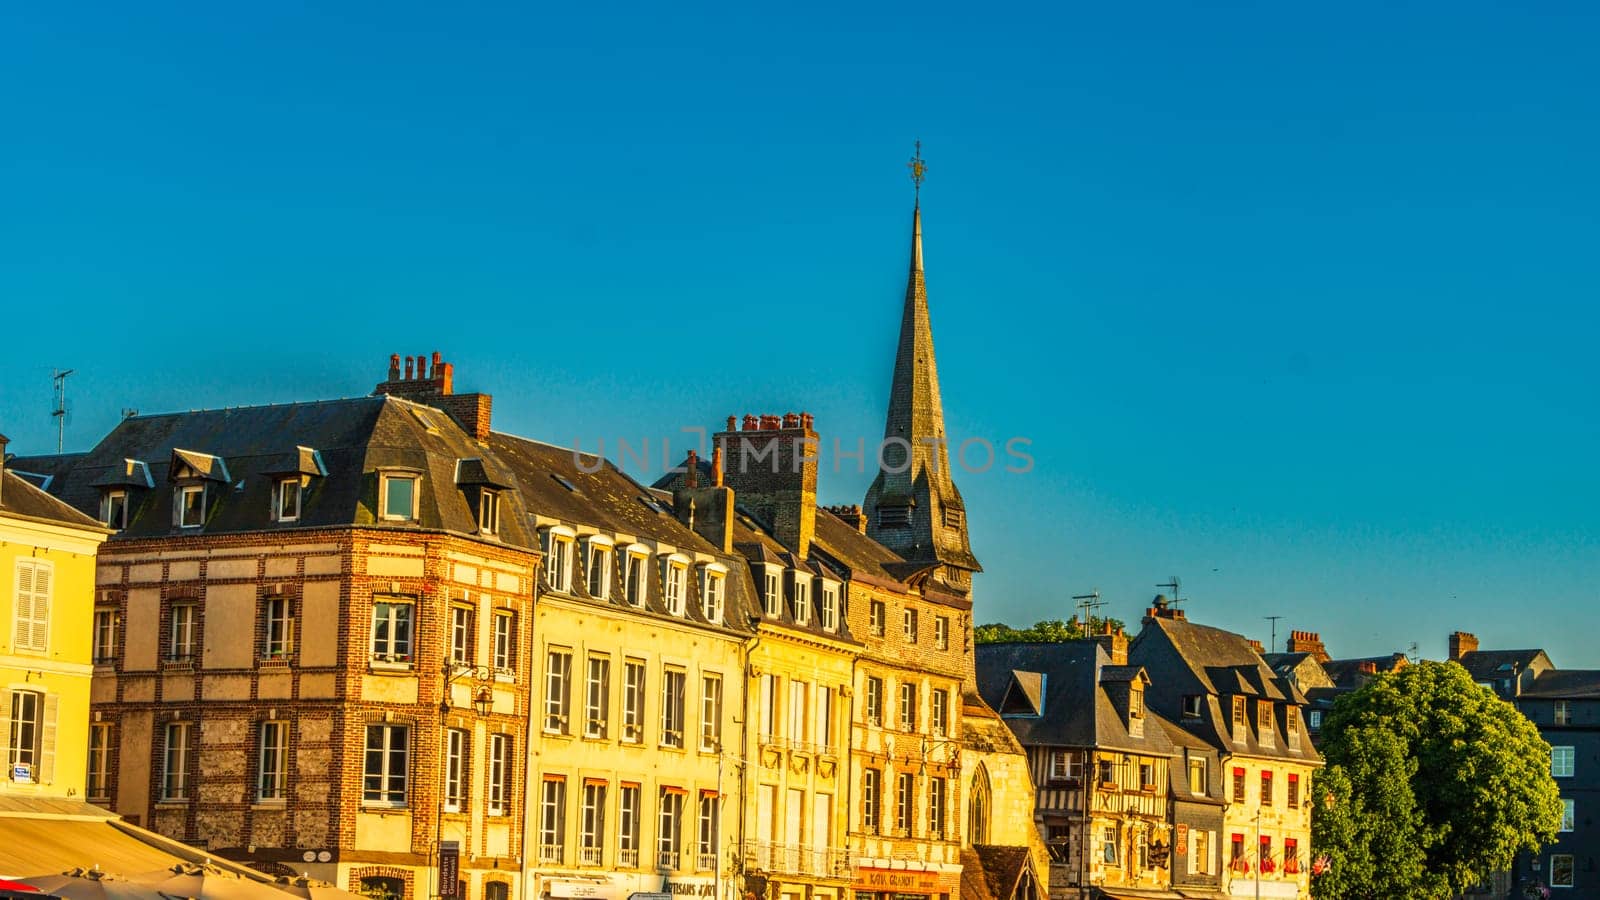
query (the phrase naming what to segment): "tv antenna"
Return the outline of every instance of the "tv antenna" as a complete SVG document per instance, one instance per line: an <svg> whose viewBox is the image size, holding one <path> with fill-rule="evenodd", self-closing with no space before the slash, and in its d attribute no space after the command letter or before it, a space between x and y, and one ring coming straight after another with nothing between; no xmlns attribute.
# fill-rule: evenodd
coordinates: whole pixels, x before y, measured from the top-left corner
<svg viewBox="0 0 1600 900"><path fill-rule="evenodd" d="M1168 599L1171 606L1175 607L1184 600L1179 595L1181 583L1178 576L1172 575L1167 583L1158 583L1155 587L1162 588L1170 588L1172 593Z"/></svg>
<svg viewBox="0 0 1600 900"><path fill-rule="evenodd" d="M1268 652L1276 652L1276 622L1285 616L1278 615L1264 616L1271 624L1271 635L1270 642L1268 646Z"/></svg>
<svg viewBox="0 0 1600 900"><path fill-rule="evenodd" d="M56 369L53 373L54 402L51 416L56 419L58 434L58 441L57 454L63 453L64 444L64 431L68 416L65 387L66 378L75 372L71 369Z"/></svg>
<svg viewBox="0 0 1600 900"><path fill-rule="evenodd" d="M1092 589L1090 593L1082 595L1075 595L1071 598L1075 601L1075 608L1083 611L1082 630L1085 635L1092 634L1092 621L1094 610L1106 605L1100 598L1099 589Z"/></svg>

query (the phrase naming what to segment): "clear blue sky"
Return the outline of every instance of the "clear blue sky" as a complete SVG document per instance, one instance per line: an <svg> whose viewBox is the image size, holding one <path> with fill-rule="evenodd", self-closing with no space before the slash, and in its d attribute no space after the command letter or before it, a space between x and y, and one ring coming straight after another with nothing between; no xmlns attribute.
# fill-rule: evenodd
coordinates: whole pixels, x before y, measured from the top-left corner
<svg viewBox="0 0 1600 900"><path fill-rule="evenodd" d="M497 427L559 443L656 437L733 413L811 410L825 439L879 436L905 271L911 191L902 166L919 136L930 164L924 199L928 276L947 414L954 437L1030 438L1037 467L1026 475L958 473L981 561L979 621L1068 617L1071 595L1099 587L1112 614L1133 621L1168 574L1184 578L1191 616L1266 639L1268 614L1321 633L1337 656L1408 648L1441 657L1449 629L1474 630L1489 647L1545 646L1563 666L1600 666L1591 631L1600 617L1599 255L1600 14L1592 4L1445 4L1047 5L594 5L272 4L12 6L1 15L0 296L7 322L0 426L22 454L52 450L50 368L72 367L70 448L87 448L129 407L148 412L365 394L383 376L388 353L445 351L462 387L494 393ZM868 474L824 474L824 501L860 502Z"/></svg>

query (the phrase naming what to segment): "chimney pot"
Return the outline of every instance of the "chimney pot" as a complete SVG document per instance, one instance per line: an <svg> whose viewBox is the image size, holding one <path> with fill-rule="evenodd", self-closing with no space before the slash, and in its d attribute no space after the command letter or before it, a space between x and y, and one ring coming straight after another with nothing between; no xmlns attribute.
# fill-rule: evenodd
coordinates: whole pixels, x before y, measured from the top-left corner
<svg viewBox="0 0 1600 900"><path fill-rule="evenodd" d="M728 415L726 422L726 431L731 432L735 431L737 427L737 416L733 415Z"/></svg>
<svg viewBox="0 0 1600 900"><path fill-rule="evenodd" d="M758 417L752 414L746 414L743 419L742 430L747 431L758 429L759 422Z"/></svg>
<svg viewBox="0 0 1600 900"><path fill-rule="evenodd" d="M698 486L698 459L696 451L692 449L688 451L685 467L685 485L690 488L694 488Z"/></svg>
<svg viewBox="0 0 1600 900"><path fill-rule="evenodd" d="M388 378L388 382L395 382L399 380L400 374L400 358L399 354L391 354L389 363Z"/></svg>
<svg viewBox="0 0 1600 900"><path fill-rule="evenodd" d="M1480 643L1474 634L1461 631L1451 632L1448 641L1448 659L1452 661L1459 661L1463 655L1476 651Z"/></svg>
<svg viewBox="0 0 1600 900"><path fill-rule="evenodd" d="M407 382L413 379L414 363L414 359L408 355L405 359L405 370L404 377Z"/></svg>
<svg viewBox="0 0 1600 900"><path fill-rule="evenodd" d="M718 487L723 487L723 473L722 446L718 444L713 447L712 468L712 478L713 486ZM730 431L731 429L732 417L730 417Z"/></svg>
<svg viewBox="0 0 1600 900"><path fill-rule="evenodd" d="M432 353L431 362L431 378L436 379L442 377L442 354L437 350Z"/></svg>
<svg viewBox="0 0 1600 900"><path fill-rule="evenodd" d="M792 411L783 415L783 427L791 429L800 427L800 416Z"/></svg>

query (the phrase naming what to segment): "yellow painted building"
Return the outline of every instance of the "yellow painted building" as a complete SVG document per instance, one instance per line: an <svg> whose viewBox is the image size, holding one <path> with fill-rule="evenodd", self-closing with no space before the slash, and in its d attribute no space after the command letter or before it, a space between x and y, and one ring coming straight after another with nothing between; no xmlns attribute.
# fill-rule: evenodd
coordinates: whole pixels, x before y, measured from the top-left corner
<svg viewBox="0 0 1600 900"><path fill-rule="evenodd" d="M90 727L91 638L95 599L95 554L109 532L94 520L46 494L24 478L8 471L0 473L0 572L4 573L0 597L0 683L6 694L0 701L0 731L9 743L5 778L0 781L0 795L84 798L90 777L105 778L105 747L98 748L98 772L91 773L88 762ZM0 459L4 456L5 440L0 437Z"/></svg>

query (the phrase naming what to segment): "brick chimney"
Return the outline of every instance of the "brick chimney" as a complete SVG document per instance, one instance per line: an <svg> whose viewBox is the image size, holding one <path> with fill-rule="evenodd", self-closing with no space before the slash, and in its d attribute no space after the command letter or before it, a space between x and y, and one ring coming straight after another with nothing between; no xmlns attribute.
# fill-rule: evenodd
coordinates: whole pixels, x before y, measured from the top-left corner
<svg viewBox="0 0 1600 900"><path fill-rule="evenodd" d="M1463 655L1478 650L1479 642L1475 635L1460 631L1455 631L1450 634L1448 641L1448 659L1452 661L1459 661Z"/></svg>
<svg viewBox="0 0 1600 900"><path fill-rule="evenodd" d="M1093 636L1093 640L1102 647L1110 658L1112 665L1128 665L1129 640L1124 632L1120 629L1115 629L1108 623L1104 625L1102 633Z"/></svg>
<svg viewBox="0 0 1600 900"><path fill-rule="evenodd" d="M866 533L868 520L861 506L857 505L826 506L827 511L847 524L862 534Z"/></svg>
<svg viewBox="0 0 1600 900"><path fill-rule="evenodd" d="M1146 618L1162 618L1177 621L1186 621L1185 613L1173 606L1164 595L1158 594L1154 599L1151 606L1146 610Z"/></svg>
<svg viewBox="0 0 1600 900"><path fill-rule="evenodd" d="M1262 643L1256 639L1246 639L1250 647L1259 654L1265 654L1265 649Z"/></svg>
<svg viewBox="0 0 1600 900"><path fill-rule="evenodd" d="M776 539L802 559L808 557L815 526L818 461L818 442L810 413L789 413L782 415L745 415L741 421L732 415L727 420L727 428L713 439L725 462L725 482L738 495L739 503L769 528Z"/></svg>
<svg viewBox="0 0 1600 900"><path fill-rule="evenodd" d="M388 394L436 408L447 414L480 443L487 441L491 429L492 395L480 393L455 394L453 390L453 364L444 362L440 352L434 351L430 359L422 355L413 357L394 354L390 356L387 380L378 384L372 395Z"/></svg>
<svg viewBox="0 0 1600 900"><path fill-rule="evenodd" d="M1376 675L1378 670L1376 661L1365 660L1358 663L1359 672L1365 675Z"/></svg>
<svg viewBox="0 0 1600 900"><path fill-rule="evenodd" d="M733 549L733 524L735 517L735 493L722 483L720 448L714 448L712 461L711 484L703 486L699 485L698 458L696 452L691 449L684 464L686 471L682 484L673 491L674 515L724 553L731 553Z"/></svg>
<svg viewBox="0 0 1600 900"><path fill-rule="evenodd" d="M1309 653L1320 663L1325 663L1331 661L1331 657L1328 653L1318 633L1314 632L1294 630L1290 634L1286 647L1286 652L1293 653Z"/></svg>

